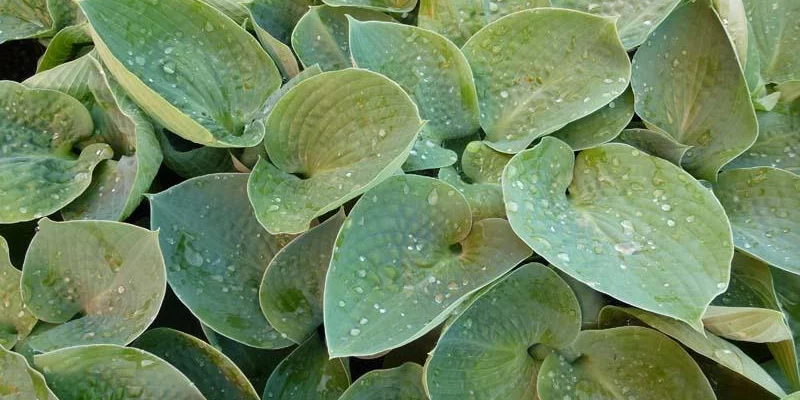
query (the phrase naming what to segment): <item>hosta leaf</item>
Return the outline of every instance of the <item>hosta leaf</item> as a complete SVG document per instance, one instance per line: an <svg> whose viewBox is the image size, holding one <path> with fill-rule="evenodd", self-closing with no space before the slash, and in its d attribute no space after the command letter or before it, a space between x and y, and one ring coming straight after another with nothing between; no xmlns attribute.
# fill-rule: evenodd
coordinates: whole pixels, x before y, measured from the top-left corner
<svg viewBox="0 0 800 400"><path fill-rule="evenodd" d="M780 311L760 308L746 307L726 307L710 306L703 317L703 323L708 330L722 337L734 340L762 343L791 340L792 336L791 332L784 322L783 315Z"/></svg>
<svg viewBox="0 0 800 400"><path fill-rule="evenodd" d="M781 92L781 101L788 102L792 102L798 98L800 98L800 80L794 80L785 82L776 86L774 89Z"/></svg>
<svg viewBox="0 0 800 400"><path fill-rule="evenodd" d="M246 5L250 10L252 18L265 30L274 38L287 45L291 44L291 35L294 28L303 15L307 13L309 9L315 2L314 0L286 0L282 1L268 0L254 0Z"/></svg>
<svg viewBox="0 0 800 400"><path fill-rule="evenodd" d="M220 11L239 24L242 24L248 16L248 12L243 1L239 0L201 0Z"/></svg>
<svg viewBox="0 0 800 400"><path fill-rule="evenodd" d="M479 129L477 95L470 67L460 50L452 42L433 32L411 26L379 21L365 22L350 19L350 50L356 66L383 74L397 83L407 91L420 109L420 116L428 121L421 135L434 139L443 140L468 136Z"/></svg>
<svg viewBox="0 0 800 400"><path fill-rule="evenodd" d="M581 326L580 305L569 287L553 270L534 262L517 269L481 296L445 330L426 367L427 387L432 399L462 399L466 398L524 400L536 398L536 376L544 357L549 351L566 347L577 337Z"/></svg>
<svg viewBox="0 0 800 400"><path fill-rule="evenodd" d="M354 207L338 236L325 286L324 315L327 342L331 356L370 355L404 345L434 328L467 296L505 273L530 255L530 250L514 236L506 221L499 219L486 219L473 224L468 203L453 187L436 179L412 175L393 177L366 193Z"/></svg>
<svg viewBox="0 0 800 400"><path fill-rule="evenodd" d="M427 396L422 383L423 368L417 364L409 362L395 368L371 371L363 375L348 388L339 400L428 400Z"/></svg>
<svg viewBox="0 0 800 400"><path fill-rule="evenodd" d="M714 187L714 191L725 209L733 229L734 242L738 249L771 265L796 273L800 273L800 260L797 256L800 252L800 176L779 169L768 167L761 167L726 171L720 174L718 182Z"/></svg>
<svg viewBox="0 0 800 400"><path fill-rule="evenodd" d="M415 104L397 84L378 74L364 70L348 69L316 75L301 82L287 92L277 103L266 120L267 132L265 144L271 162L262 159L256 166L250 178L248 191L258 219L270 233L299 233L307 230L311 220L357 196L395 172L405 159L422 125Z"/></svg>
<svg viewBox="0 0 800 400"><path fill-rule="evenodd" d="M257 390L264 388L269 377L278 364L293 351L296 347L288 347L280 349L260 349L251 347L223 336L215 332L202 323L201 327L209 343L228 357L238 366Z"/></svg>
<svg viewBox="0 0 800 400"><path fill-rule="evenodd" d="M107 79L107 75L100 70L96 79L91 81L89 85L96 102L94 113L96 122L96 133L93 139L108 143L120 158L116 160L106 160L95 170L92 182L85 192L61 211L65 219L88 219L125 220L144 199L143 194L148 190L156 175L163 159L157 138L152 124L141 111L124 93L122 89L115 81Z"/></svg>
<svg viewBox="0 0 800 400"><path fill-rule="evenodd" d="M152 4L135 0L80 0L80 5L92 26L92 34L97 50L105 65L140 107L165 127L190 141L217 147L244 147L256 145L263 139L263 125L258 121L250 123L270 93L280 85L281 78L277 68L255 39L233 21L209 5L195 0L177 0Z"/></svg>
<svg viewBox="0 0 800 400"><path fill-rule="evenodd" d="M30 89L12 81L0 81L0 148L0 223L10 223L31 220L57 211L80 195L90 184L92 171L99 162L112 156L112 150L105 144L96 144L85 147L78 158L71 152L72 148L92 134L93 124L90 114L80 102L65 94L50 90Z"/></svg>
<svg viewBox="0 0 800 400"><path fill-rule="evenodd" d="M30 367L25 359L22 355L12 352L0 346L0 377L0 393L3 399L52 400L58 400L48 387L43 376L37 371Z"/></svg>
<svg viewBox="0 0 800 400"><path fill-rule="evenodd" d="M266 233L255 218L246 196L247 174L214 174L191 179L151 197L151 227L162 231L158 239L165 255L168 283L178 297L200 321L221 334L253 347L264 348L279 348L289 346L291 342L280 337L264 317L259 306L257 293L265 268L283 244L280 239Z"/></svg>
<svg viewBox="0 0 800 400"><path fill-rule="evenodd" d="M45 377L52 390L63 399L140 398L186 400L205 400L204 396L181 372L160 358L141 350L113 345L89 345L71 347L35 356L35 365L44 372Z"/></svg>
<svg viewBox="0 0 800 400"><path fill-rule="evenodd" d="M560 277L569 285L576 297L580 306L581 314L581 324L583 329L596 329L599 324L599 316L600 312L605 305L609 304L610 299L601 293L594 290L587 285L582 283L563 272L557 271Z"/></svg>
<svg viewBox="0 0 800 400"><path fill-rule="evenodd" d="M37 320L25 306L20 293L21 272L13 266L9 257L9 249L6 240L0 235L0 307L0 342L0 348L12 349L17 341L26 337L32 330Z"/></svg>
<svg viewBox="0 0 800 400"><path fill-rule="evenodd" d="M312 6L308 12L298 21L291 36L291 45L304 67L319 64L322 70L327 71L347 68L352 66L349 50L349 24L347 15L359 20L395 21L391 17L381 12L351 7L331 7L323 4L322 6Z"/></svg>
<svg viewBox="0 0 800 400"><path fill-rule="evenodd" d="M254 399L258 400L259 396L251 384L235 364L223 354L210 345L201 340L187 334L167 328L158 328L147 332L133 342L132 346L143 350L162 359L179 370L191 381L196 385L199 390L207 399L232 400Z"/></svg>
<svg viewBox="0 0 800 400"><path fill-rule="evenodd" d="M298 237L278 252L268 266L261 283L259 294L261 308L267 319L275 329L296 343L301 343L323 323L323 289L336 237L344 221L344 212L341 211L334 216Z"/></svg>
<svg viewBox="0 0 800 400"><path fill-rule="evenodd" d="M462 178L454 167L447 167L439 170L438 175L439 179L451 185L464 195L470 207L474 221L479 221L488 218L505 218L506 214L502 194L502 189L499 184L491 183L468 183Z"/></svg>
<svg viewBox="0 0 800 400"><path fill-rule="evenodd" d="M495 151L484 143L475 141L467 144L463 153L461 162L464 175L468 177L471 181L476 183L501 184L503 170L512 157L509 155Z"/></svg>
<svg viewBox="0 0 800 400"><path fill-rule="evenodd" d="M788 323L793 333L793 343L796 348L800 334L800 276L776 268L772 268L771 273L774 277L774 286L777 297L778 296L781 308L784 312ZM785 375L791 383L791 388L800 388L800 377L798 371L797 359L795 353L785 351L780 353L780 357L776 355L776 361L783 371ZM773 347L769 348L774 351Z"/></svg>
<svg viewBox="0 0 800 400"><path fill-rule="evenodd" d="M436 141L420 136L415 142L413 147L410 151L408 157L402 166L403 171L408 172L448 167L454 164L458 159L456 153L451 150L443 147L441 141Z"/></svg>
<svg viewBox="0 0 800 400"><path fill-rule="evenodd" d="M500 18L512 13L530 8L550 6L550 0L510 0L494 2L486 2L479 0L420 0L420 7L418 19L420 27L438 32L460 46L484 26Z"/></svg>
<svg viewBox="0 0 800 400"><path fill-rule="evenodd" d="M192 178L214 173L233 172L234 168L230 154L227 149L199 146L167 131L159 130L158 134L159 142L163 152L163 162L168 168L183 178Z"/></svg>
<svg viewBox="0 0 800 400"><path fill-rule="evenodd" d="M264 390L263 399L287 400L298 399L336 400L347 388L350 381L349 374L342 359L335 358L329 359L324 343L318 334L313 334L293 352L281 362L270 377Z"/></svg>
<svg viewBox="0 0 800 400"><path fill-rule="evenodd" d="M621 1L602 0L597 2L589 0L551 0L554 7L568 8L602 16L615 17L616 23L620 38L626 49L631 49L643 43L650 34L670 13L680 2L680 0L655 0Z"/></svg>
<svg viewBox="0 0 800 400"><path fill-rule="evenodd" d="M599 110L567 125L551 135L567 143L574 150L582 150L603 144L617 137L628 124L634 115L633 104L634 100L632 91L628 90Z"/></svg>
<svg viewBox="0 0 800 400"><path fill-rule="evenodd" d="M576 360L568 360L558 354L552 354L545 359L540 371L537 384L540 398L547 399L577 398L606 399L624 399L659 400L674 397L678 392L681 399L699 399L714 400L715 396L709 383L698 366L682 347L663 334L647 328L631 326L601 330L582 331L573 345L573 350L581 354Z"/></svg>
<svg viewBox="0 0 800 400"><path fill-rule="evenodd" d="M283 43L274 37L263 27L262 23L268 23L268 21L263 21L255 14L253 6L256 2L249 3L250 11L250 17L253 22L253 26L259 40L263 48L271 57L284 78L289 79L295 76L299 73L299 67L294 54L289 46ZM291 1L286 2L291 4Z"/></svg>
<svg viewBox="0 0 800 400"><path fill-rule="evenodd" d="M480 123L486 134L486 140L495 150L512 153L521 151L537 138L555 131L569 123L592 113L623 93L630 77L630 62L619 40L612 20L570 10L541 8L516 13L494 22L476 34L464 45L463 50L474 74L481 112ZM509 31L514 33L513 39L508 38Z"/></svg>
<svg viewBox="0 0 800 400"><path fill-rule="evenodd" d="M415 7L417 3L417 0L323 0L327 5L335 7L350 6L360 8L397 13L406 13L412 11Z"/></svg>
<svg viewBox="0 0 800 400"><path fill-rule="evenodd" d="M53 21L49 9L50 4L56 2L52 0L5 0L0 6L0 26L2 26L2 30L0 30L0 43L12 40L44 36L52 32Z"/></svg>
<svg viewBox="0 0 800 400"><path fill-rule="evenodd" d="M85 23L77 25L69 26L59 31L51 40L40 60L37 67L37 74L51 69L57 66L74 59L87 46L92 45L92 40L88 29L89 25Z"/></svg>
<svg viewBox="0 0 800 400"><path fill-rule="evenodd" d="M31 337L28 345L37 353L75 345L107 343L125 345L142 333L156 317L166 291L165 267L157 240L158 234L133 225L107 221L89 221L53 222L46 218L39 221L39 230L30 245L24 263L21 284L21 292L25 304L38 319L62 325Z"/></svg>
<svg viewBox="0 0 800 400"><path fill-rule="evenodd" d="M626 129L619 135L619 141L630 145L639 149L651 155L662 158L676 165L680 165L687 151L693 147L678 142L672 137L665 133L659 131L644 129Z"/></svg>
<svg viewBox="0 0 800 400"><path fill-rule="evenodd" d="M55 90L69 95L80 101L87 109L91 109L95 103L95 99L90 86L90 82L100 79L97 61L91 55L87 54L75 60L64 63L42 72L35 74L21 83L30 88Z"/></svg>
<svg viewBox="0 0 800 400"><path fill-rule="evenodd" d="M736 53L741 65L746 66L751 47L748 42L751 33L748 27L748 23L743 0L711 0L714 8L723 22L724 27L734 45Z"/></svg>
<svg viewBox="0 0 800 400"><path fill-rule="evenodd" d="M726 165L726 169L768 166L785 169L800 175L800 104L780 104L770 112L757 111L759 134L756 143L741 155Z"/></svg>
<svg viewBox="0 0 800 400"><path fill-rule="evenodd" d="M772 1L750 0L743 0L750 25L755 37L754 45L759 49L762 78L768 82L778 84L793 80L800 80L800 53L795 50L797 36L800 32L800 3L792 0L776 0Z"/></svg>
<svg viewBox="0 0 800 400"><path fill-rule="evenodd" d="M680 5L654 32L651 38L640 47L633 59L634 67L632 81L636 112L644 121L671 136L678 142L692 147L682 160L683 166L694 175L713 182L720 168L752 145L757 136L758 128L747 85L732 45L717 15L706 0Z"/></svg>
<svg viewBox="0 0 800 400"><path fill-rule="evenodd" d="M538 145L517 155L510 162L503 173L503 192L512 229L538 254L563 271L596 290L643 309L684 321L701 331L700 318L711 300L726 289L733 250L730 226L722 208L711 192L678 167L664 160L644 154L632 147L622 144L608 144L581 152L574 160L572 151L565 143L553 138L544 138Z"/></svg>
<svg viewBox="0 0 800 400"><path fill-rule="evenodd" d="M625 308L613 306L608 306L602 310L600 316L601 326L606 327L623 325L639 321L671 337L690 349L761 386L777 396L781 396L785 393L776 382L752 359L735 345L709 332L700 333L685 324L670 318L650 313L634 308Z"/></svg>

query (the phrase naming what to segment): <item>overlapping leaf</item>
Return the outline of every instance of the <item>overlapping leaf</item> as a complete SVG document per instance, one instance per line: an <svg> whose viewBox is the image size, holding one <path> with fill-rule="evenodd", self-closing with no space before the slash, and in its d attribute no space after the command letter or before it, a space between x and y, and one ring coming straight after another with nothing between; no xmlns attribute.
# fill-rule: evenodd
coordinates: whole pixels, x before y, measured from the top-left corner
<svg viewBox="0 0 800 400"><path fill-rule="evenodd" d="M738 157L726 165L726 169L768 166L784 169L800 175L800 104L796 103L789 104L781 103L770 112L761 111L757 112L759 131L757 140L751 147Z"/></svg>
<svg viewBox="0 0 800 400"><path fill-rule="evenodd" d="M350 6L360 8L397 13L406 13L412 11L415 7L417 3L417 0L322 0L327 4L334 7Z"/></svg>
<svg viewBox="0 0 800 400"><path fill-rule="evenodd" d="M0 393L4 398L13 399L46 400L58 400L48 387L43 376L37 371L30 367L25 358L21 355L10 351L0 346L0 370L2 373L0 376Z"/></svg>
<svg viewBox="0 0 800 400"><path fill-rule="evenodd" d="M568 124L551 135L569 144L575 150L582 150L603 144L617 137L620 133L631 120L634 114L633 105L633 93L628 89L623 94L610 102L606 106L583 118Z"/></svg>
<svg viewBox="0 0 800 400"><path fill-rule="evenodd" d="M754 43L760 55L761 74L765 81L778 84L790 81L800 81L800 52L796 51L796 39L800 31L800 3L790 0L761 1L757 0L743 0L748 20L755 38Z"/></svg>
<svg viewBox="0 0 800 400"><path fill-rule="evenodd" d="M10 349L15 345L17 341L26 337L32 330L37 320L25 306L20 293L21 272L12 265L9 256L8 244L4 238L0 236L0 347Z"/></svg>
<svg viewBox="0 0 800 400"><path fill-rule="evenodd" d="M409 362L395 368L383 370L374 370L363 375L350 386L339 400L427 400L427 396L422 384L423 374L423 369L420 365Z"/></svg>

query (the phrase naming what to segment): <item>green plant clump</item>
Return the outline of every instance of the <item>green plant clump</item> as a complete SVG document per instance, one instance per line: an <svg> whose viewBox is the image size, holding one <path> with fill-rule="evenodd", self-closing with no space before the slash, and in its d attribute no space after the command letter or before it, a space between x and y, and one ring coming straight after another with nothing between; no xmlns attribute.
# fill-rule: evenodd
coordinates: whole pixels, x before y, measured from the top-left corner
<svg viewBox="0 0 800 400"><path fill-rule="evenodd" d="M0 80L0 399L419 400L621 400L800 399L800 34L799 0L0 0L0 43L23 39L46 48L34 72L23 82Z"/></svg>

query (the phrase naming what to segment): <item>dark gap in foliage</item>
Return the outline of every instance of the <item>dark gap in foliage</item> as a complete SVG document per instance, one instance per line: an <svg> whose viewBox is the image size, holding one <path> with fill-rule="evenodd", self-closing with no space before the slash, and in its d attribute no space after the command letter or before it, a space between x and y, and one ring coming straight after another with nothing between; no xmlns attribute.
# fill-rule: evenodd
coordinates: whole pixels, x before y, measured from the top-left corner
<svg viewBox="0 0 800 400"><path fill-rule="evenodd" d="M36 40L18 40L0 44L0 80L10 80L20 82L33 75L36 71L38 59L44 54L45 48Z"/></svg>
<svg viewBox="0 0 800 400"><path fill-rule="evenodd" d="M169 142L172 148L180 152L186 152L203 147L202 145L189 141L165 129L162 131Z"/></svg>

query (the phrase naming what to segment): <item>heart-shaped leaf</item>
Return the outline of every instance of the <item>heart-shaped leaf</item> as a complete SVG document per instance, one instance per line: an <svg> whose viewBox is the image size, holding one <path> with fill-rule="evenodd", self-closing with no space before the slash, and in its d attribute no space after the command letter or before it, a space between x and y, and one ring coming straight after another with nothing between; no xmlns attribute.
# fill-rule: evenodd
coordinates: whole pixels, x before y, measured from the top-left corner
<svg viewBox="0 0 800 400"><path fill-rule="evenodd" d="M680 165L686 153L692 146L685 145L678 142L672 137L665 133L660 131L635 128L637 129L627 129L622 132L619 137L620 142L628 144L641 150L651 155L662 158L671 162L676 165Z"/></svg>
<svg viewBox="0 0 800 400"><path fill-rule="evenodd" d="M342 359L336 358L329 359L325 344L317 333L312 335L293 352L279 364L268 380L264 393L263 398L279 400L304 399L337 400L349 385L350 379L349 374Z"/></svg>
<svg viewBox="0 0 800 400"><path fill-rule="evenodd" d="M281 79L277 68L255 39L233 21L206 3L194 0L177 0L152 4L135 0L82 0L78 3L92 26L92 34L96 48L105 65L138 105L162 125L186 139L197 143L218 147L244 147L257 145L263 139L263 125L258 121L250 123L271 92L279 87Z"/></svg>
<svg viewBox="0 0 800 400"><path fill-rule="evenodd" d="M461 167L465 180L460 176L455 168L440 169L438 177L458 189L465 197L469 204L475 221L487 218L505 218L506 214L502 196L502 190L500 183L503 169L512 156L494 150L482 142L474 141L467 144L462 155Z"/></svg>
<svg viewBox="0 0 800 400"><path fill-rule="evenodd" d="M29 89L22 85L11 81L0 81L0 137L2 141L0 148L0 217L0 224L32 220L57 211L75 199L89 186L93 169L101 161L111 157L112 151L107 145L97 144L85 146L78 157L70 150L92 135L93 125L90 114L79 101L63 93L41 89Z"/></svg>
<svg viewBox="0 0 800 400"><path fill-rule="evenodd" d="M620 38L625 48L630 50L643 43L654 29L665 19L680 2L680 0L651 0L625 1L601 1L597 2L589 0L551 0L553 7L567 8L603 16L613 17L616 23Z"/></svg>
<svg viewBox="0 0 800 400"><path fill-rule="evenodd" d="M428 398L422 383L423 368L417 364L409 362L395 368L375 370L368 372L356 380L345 392L339 400L427 400Z"/></svg>
<svg viewBox="0 0 800 400"><path fill-rule="evenodd" d="M258 219L270 233L299 233L307 230L312 219L336 208L380 182L397 170L405 159L422 125L415 104L397 84L379 74L361 69L348 69L320 74L304 80L288 91L277 103L266 120L267 132L265 144L271 162L262 160L256 165L250 178L248 191Z"/></svg>
<svg viewBox="0 0 800 400"><path fill-rule="evenodd" d="M595 289L637 307L684 321L701 331L700 318L713 298L727 287L733 250L730 225L721 206L711 192L675 165L623 144L608 144L580 152L576 159L567 144L553 138L543 138L538 145L515 156L506 167L503 176L503 192L512 228L535 252L563 271Z"/></svg>
<svg viewBox="0 0 800 400"><path fill-rule="evenodd" d="M506 221L499 219L486 219L473 224L468 203L453 187L436 179L412 175L404 175L390 178L364 195L354 207L338 236L326 281L324 303L324 316L326 337L331 356L370 355L401 346L421 336L443 321L464 298L501 276L530 255L530 250L514 235Z"/></svg>
<svg viewBox="0 0 800 400"><path fill-rule="evenodd" d="M177 296L200 321L223 335L253 347L264 348L279 348L289 346L291 342L281 337L262 315L257 294L266 267L275 254L284 244L280 238L267 234L255 218L246 195L247 174L214 174L191 179L151 197L151 228L160 230L159 240L165 256L168 282Z"/></svg>
<svg viewBox="0 0 800 400"><path fill-rule="evenodd" d="M451 150L444 147L442 142L420 136L415 142L413 147L410 151L408 157L402 166L403 171L408 172L432 169L443 168L453 165L458 159L456 153Z"/></svg>
<svg viewBox="0 0 800 400"><path fill-rule="evenodd" d="M698 366L682 347L663 334L648 328L632 326L600 330L582 331L573 345L573 351L581 355L572 361L558 354L552 354L545 359L540 371L537 384L539 398L546 399L589 398L600 400L621 400L633 398L643 400L659 400L671 398L679 393L682 400L712 400L716 398L709 383Z"/></svg>
<svg viewBox="0 0 800 400"><path fill-rule="evenodd" d="M26 305L39 320L62 325L32 337L28 344L35 352L44 352L69 346L88 344L128 344L145 330L156 317L165 294L166 286L165 267L157 239L158 234L133 225L107 221L88 221L54 222L46 218L39 221L39 230L31 243L25 258L21 282L21 294Z"/></svg>
<svg viewBox="0 0 800 400"><path fill-rule="evenodd" d="M551 135L567 143L572 148L577 151L601 145L617 137L630 122L634 114L633 105L634 100L632 91L628 90L599 110L567 125Z"/></svg>
<svg viewBox="0 0 800 400"><path fill-rule="evenodd" d="M800 260L797 256L800 252L800 176L783 170L769 167L728 170L720 174L718 182L714 187L714 191L725 209L733 229L734 241L738 249L771 265L796 273L800 273Z"/></svg>
<svg viewBox="0 0 800 400"><path fill-rule="evenodd" d="M689 326L673 319L634 308L628 308L609 306L602 310L600 316L601 326L606 327L626 325L639 321L671 337L690 349L761 386L777 396L783 396L785 393L772 377L751 358L735 345L722 339L710 332L701 333L694 330Z"/></svg>
<svg viewBox="0 0 800 400"><path fill-rule="evenodd" d="M415 7L417 3L417 0L323 0L327 5L335 7L351 6L354 7L396 13L406 13L412 11Z"/></svg>
<svg viewBox="0 0 800 400"><path fill-rule="evenodd" d="M132 347L136 347L162 359L177 369L196 385L200 392L209 400L217 399L222 400L258 400L259 396L251 384L235 364L223 354L205 342L190 335L169 328L158 328L147 332L132 343Z"/></svg>
<svg viewBox="0 0 800 400"><path fill-rule="evenodd" d="M438 32L452 41L457 45L462 45L484 26L500 18L512 13L530 8L550 6L550 0L510 0L494 2L486 2L479 0L451 0L447 1L435 0L420 0L420 6L418 19L420 27Z"/></svg>
<svg viewBox="0 0 800 400"><path fill-rule="evenodd" d="M48 388L44 378L40 373L29 366L25 358L21 355L10 351L0 346L0 370L2 373L0 376L0 392L4 399L52 400L58 400L56 396Z"/></svg>
<svg viewBox="0 0 800 400"><path fill-rule="evenodd" d="M757 112L759 132L756 142L744 153L726 165L726 169L745 168L751 167L770 166L787 170L800 175L800 104L795 103L791 104L780 103L771 111L767 112L761 111Z"/></svg>
<svg viewBox="0 0 800 400"><path fill-rule="evenodd" d="M347 16L360 20L395 21L391 17L378 11L349 7L332 7L324 5L321 6L312 6L308 12L298 21L291 36L291 45L304 67L318 64L324 72L351 67L352 63L349 51L349 24Z"/></svg>
<svg viewBox="0 0 800 400"><path fill-rule="evenodd" d="M90 398L94 399L118 397L187 400L205 400L204 396L181 372L160 358L141 350L113 345L90 345L70 347L35 356L34 361L36 367L42 370L48 383L55 394L64 399Z"/></svg>
<svg viewBox="0 0 800 400"><path fill-rule="evenodd" d="M434 350L426 368L426 385L432 399L494 399L523 400L535 398L537 373L544 357L552 350L567 347L577 336L581 327L580 305L567 284L552 270L535 262L517 269L477 299L447 327Z"/></svg>
<svg viewBox="0 0 800 400"><path fill-rule="evenodd" d="M790 0L761 1L757 0L742 0L745 6L748 21L755 37L754 44L757 48L760 55L761 74L764 80L771 83L781 83L800 80L800 52L793 50L796 46L795 41L800 28L797 22L800 18L800 3Z"/></svg>
<svg viewBox="0 0 800 400"><path fill-rule="evenodd" d="M37 321L36 317L25 307L20 291L21 272L13 266L9 257L8 244L4 238L0 235L0 348L12 349L17 341L23 339L30 333Z"/></svg>
<svg viewBox="0 0 800 400"><path fill-rule="evenodd" d="M341 211L334 216L298 237L278 252L268 266L261 283L259 294L261 308L267 319L276 330L296 343L301 343L323 323L323 294L325 279L337 235L344 221L345 214Z"/></svg>
<svg viewBox="0 0 800 400"><path fill-rule="evenodd" d="M486 141L496 150L509 153L518 153L539 137L556 131L569 123L592 113L623 93L628 83L631 70L630 61L618 38L613 20L570 10L542 8L518 12L496 21L477 33L464 45L463 50L474 74L480 107L480 125L486 133ZM510 32L515 32L509 40Z"/></svg>
<svg viewBox="0 0 800 400"><path fill-rule="evenodd" d="M734 49L722 23L708 1L696 1L679 6L654 32L650 39L641 46L633 58L632 88L634 92L636 113L650 126L672 136L677 142L694 147L687 152L681 163L687 170L699 178L714 181L720 168L752 145L759 132L747 85Z"/></svg>

